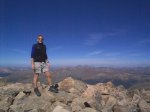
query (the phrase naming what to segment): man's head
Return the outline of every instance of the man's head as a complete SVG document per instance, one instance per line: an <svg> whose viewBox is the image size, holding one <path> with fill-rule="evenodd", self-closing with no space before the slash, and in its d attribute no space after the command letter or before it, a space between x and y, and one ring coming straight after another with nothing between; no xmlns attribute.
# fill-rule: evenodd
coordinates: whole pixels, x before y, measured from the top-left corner
<svg viewBox="0 0 150 112"><path fill-rule="evenodd" d="M43 37L42 35L38 35L37 39L38 43L43 43L44 38Z"/></svg>

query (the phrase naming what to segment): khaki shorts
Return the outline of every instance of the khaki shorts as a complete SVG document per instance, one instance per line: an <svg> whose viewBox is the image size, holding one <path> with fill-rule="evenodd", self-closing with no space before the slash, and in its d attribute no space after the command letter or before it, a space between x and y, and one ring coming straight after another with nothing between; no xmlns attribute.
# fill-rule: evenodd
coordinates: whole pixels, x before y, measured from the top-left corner
<svg viewBox="0 0 150 112"><path fill-rule="evenodd" d="M35 66L34 71L36 73L43 73L49 71L49 63L47 62L34 62L34 68Z"/></svg>

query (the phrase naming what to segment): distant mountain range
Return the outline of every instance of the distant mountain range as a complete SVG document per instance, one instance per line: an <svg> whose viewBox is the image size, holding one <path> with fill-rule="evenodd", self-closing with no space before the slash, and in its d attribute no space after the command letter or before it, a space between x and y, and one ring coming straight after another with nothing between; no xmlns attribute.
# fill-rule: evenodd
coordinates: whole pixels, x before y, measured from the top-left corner
<svg viewBox="0 0 150 112"><path fill-rule="evenodd" d="M142 87L150 88L150 67L145 67L121 68L104 67L100 67L82 66L76 66L74 67L59 67L51 68L52 78L53 82L58 82L69 76L70 76L83 81L90 84L95 84L99 82L105 83L106 82L110 81L114 83L116 85L122 85L126 87L127 88L144 88ZM33 71L28 67L1 67L0 70L0 77L4 77L10 82L16 82L31 83L33 78ZM40 75L40 78L41 82L46 82L44 75Z"/></svg>

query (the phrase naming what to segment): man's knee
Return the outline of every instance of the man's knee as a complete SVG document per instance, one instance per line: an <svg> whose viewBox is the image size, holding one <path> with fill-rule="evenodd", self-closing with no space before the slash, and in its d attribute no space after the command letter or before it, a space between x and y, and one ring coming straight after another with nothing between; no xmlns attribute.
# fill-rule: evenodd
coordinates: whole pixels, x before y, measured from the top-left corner
<svg viewBox="0 0 150 112"><path fill-rule="evenodd" d="M51 75L49 71L47 72L45 72L45 73L47 77L51 77Z"/></svg>
<svg viewBox="0 0 150 112"><path fill-rule="evenodd" d="M38 78L39 74L37 73L35 73L34 76L34 78Z"/></svg>

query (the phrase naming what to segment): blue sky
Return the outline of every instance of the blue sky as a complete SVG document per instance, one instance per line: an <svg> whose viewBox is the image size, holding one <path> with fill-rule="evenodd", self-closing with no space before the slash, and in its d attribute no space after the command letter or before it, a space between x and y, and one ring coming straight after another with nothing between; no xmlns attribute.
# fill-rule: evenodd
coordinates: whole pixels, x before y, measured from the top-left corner
<svg viewBox="0 0 150 112"><path fill-rule="evenodd" d="M47 46L47 53L52 66L55 65L81 65L110 66L125 66L146 65L150 65L150 1L148 0L54 0L1 0L0 3L0 65L20 65L30 65L30 57L31 49L32 45L36 42L37 35L42 34L44 37L44 42Z"/></svg>

